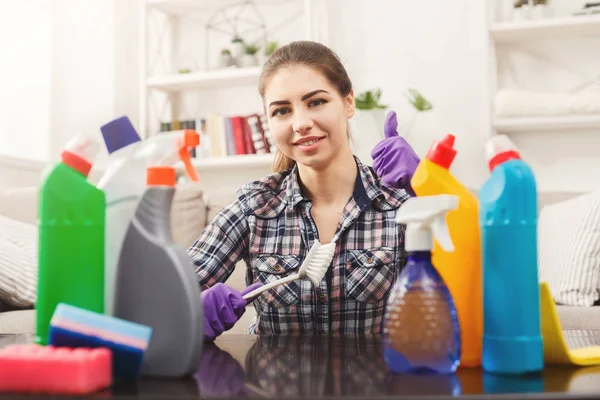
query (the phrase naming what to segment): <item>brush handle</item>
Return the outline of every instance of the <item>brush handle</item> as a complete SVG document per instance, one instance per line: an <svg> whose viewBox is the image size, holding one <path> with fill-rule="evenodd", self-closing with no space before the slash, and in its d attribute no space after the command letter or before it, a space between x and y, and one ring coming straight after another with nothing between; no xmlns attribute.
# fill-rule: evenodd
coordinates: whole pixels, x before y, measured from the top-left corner
<svg viewBox="0 0 600 400"><path fill-rule="evenodd" d="M268 290L277 286L291 282L295 280L300 279L300 275L297 273L284 278L275 281L260 287L244 295L243 299L247 301L259 295Z"/></svg>

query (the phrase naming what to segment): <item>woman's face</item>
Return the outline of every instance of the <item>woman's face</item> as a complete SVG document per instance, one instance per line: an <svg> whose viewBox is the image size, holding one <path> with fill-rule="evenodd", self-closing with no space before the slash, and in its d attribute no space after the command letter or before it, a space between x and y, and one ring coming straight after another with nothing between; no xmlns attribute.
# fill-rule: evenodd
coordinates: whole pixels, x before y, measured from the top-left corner
<svg viewBox="0 0 600 400"><path fill-rule="evenodd" d="M327 166L341 152L350 150L347 134L347 120L355 114L353 92L343 98L325 76L315 69L304 66L294 66L280 69L271 79L265 90L264 100L270 131L279 150L297 162L315 168Z"/></svg>

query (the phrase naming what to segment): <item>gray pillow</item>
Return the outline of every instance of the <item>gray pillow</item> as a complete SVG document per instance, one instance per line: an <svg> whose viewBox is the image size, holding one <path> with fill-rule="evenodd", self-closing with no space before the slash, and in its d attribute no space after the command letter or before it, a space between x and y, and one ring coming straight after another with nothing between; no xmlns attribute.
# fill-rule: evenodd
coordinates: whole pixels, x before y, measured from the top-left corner
<svg viewBox="0 0 600 400"><path fill-rule="evenodd" d="M591 306L600 299L600 191L596 191L565 201L544 207L540 212L538 224L538 245L539 281L547 282L555 302L559 304L574 306Z"/></svg>
<svg viewBox="0 0 600 400"><path fill-rule="evenodd" d="M36 226L6 217L0 216L0 301L19 308L26 308L34 305L37 291L38 261L38 230Z"/></svg>

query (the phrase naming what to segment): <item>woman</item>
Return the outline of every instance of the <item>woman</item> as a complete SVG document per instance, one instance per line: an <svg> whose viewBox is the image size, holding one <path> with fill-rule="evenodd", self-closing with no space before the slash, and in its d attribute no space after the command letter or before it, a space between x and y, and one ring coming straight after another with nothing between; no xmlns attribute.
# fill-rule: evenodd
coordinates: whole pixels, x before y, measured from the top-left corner
<svg viewBox="0 0 600 400"><path fill-rule="evenodd" d="M260 295L254 302L257 315L248 332L257 334L310 333L314 334L380 332L387 295L405 261L403 246L403 229L394 222L397 209L409 196L403 188L392 189L382 185L376 173L353 156L349 142L348 121L355 113L353 86L339 58L326 46L313 42L294 42L277 50L267 61L260 78L259 91L263 101L271 133L278 149L275 162L275 174L244 186L238 193L238 199L215 217L189 251L201 286L205 316L205 340L212 340L235 323L243 313L246 305L241 294L222 284L231 274L238 260L243 259L248 267L246 293L258 286L297 272L309 248L317 240L324 244L333 241L337 243L333 261L320 285L316 288L306 279L279 286ZM387 121L386 136L391 136L373 149L374 165L395 184L408 181L419 160L408 144L396 134L390 135L395 129L395 114Z"/></svg>

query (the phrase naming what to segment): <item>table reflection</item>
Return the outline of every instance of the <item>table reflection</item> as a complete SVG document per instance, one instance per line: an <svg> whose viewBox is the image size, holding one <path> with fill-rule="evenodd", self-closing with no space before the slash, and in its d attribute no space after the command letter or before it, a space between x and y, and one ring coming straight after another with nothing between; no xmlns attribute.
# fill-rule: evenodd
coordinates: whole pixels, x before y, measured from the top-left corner
<svg viewBox="0 0 600 400"><path fill-rule="evenodd" d="M274 336L260 336L246 355L244 368L229 354L213 345L206 348L200 368L194 377L198 383L198 389L201 395L216 397L277 397L363 396L367 397L376 396L422 394L437 395L461 395L460 381L456 375L420 375L394 374L390 372L382 357L381 336L363 337Z"/></svg>
<svg viewBox="0 0 600 400"><path fill-rule="evenodd" d="M215 397L267 397L282 398L286 397L359 396L364 397L425 395L436 396L528 394L548 392L600 392L600 367L575 368L571 367L547 367L542 373L517 376L496 375L484 373L481 369L461 368L454 374L447 375L425 374L395 374L390 371L383 358L381 336L356 337L288 336L260 336L244 357L245 365L240 365L232 356L215 345L207 346L198 372L195 376L200 394ZM580 384L585 379L598 381L598 387ZM577 377L578 385L574 383Z"/></svg>

